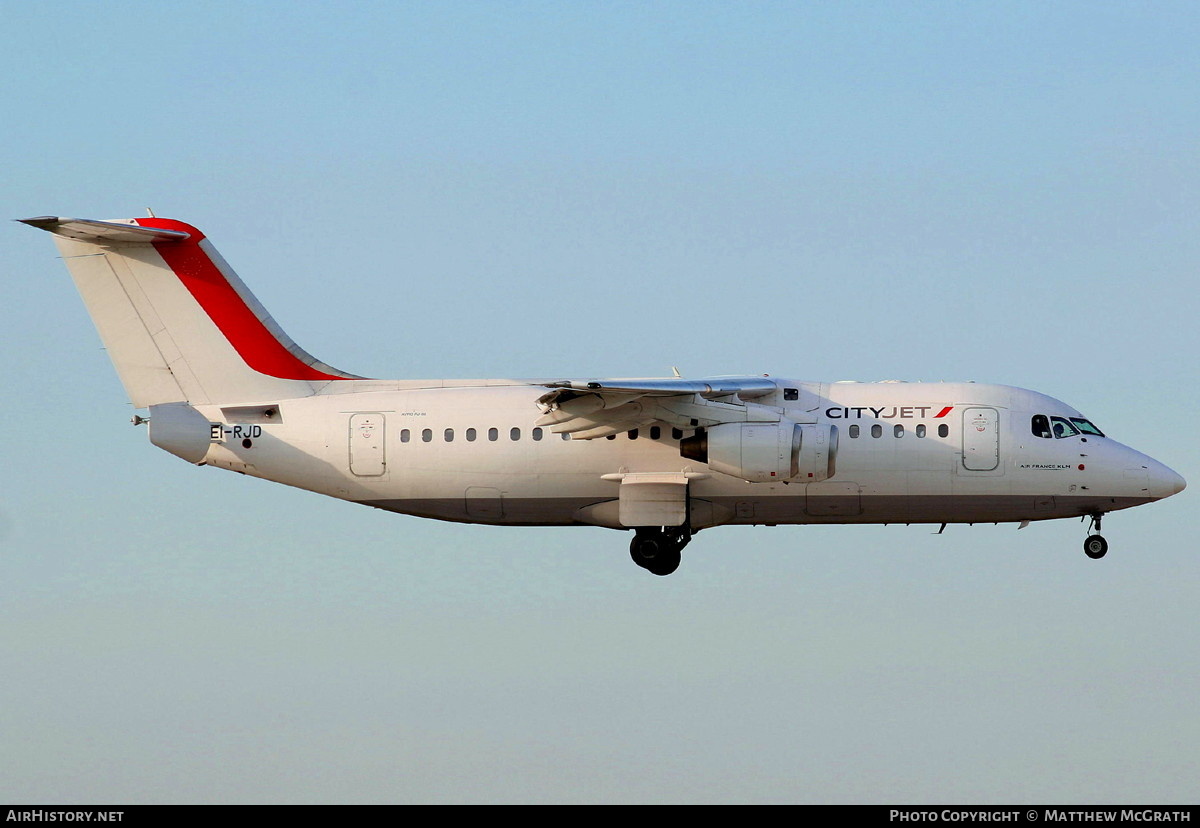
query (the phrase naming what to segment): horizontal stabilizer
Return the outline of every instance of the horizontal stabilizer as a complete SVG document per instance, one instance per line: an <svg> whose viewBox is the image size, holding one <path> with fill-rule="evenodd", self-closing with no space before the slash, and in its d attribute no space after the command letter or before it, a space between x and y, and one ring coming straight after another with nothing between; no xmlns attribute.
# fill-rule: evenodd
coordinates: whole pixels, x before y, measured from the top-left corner
<svg viewBox="0 0 1200 828"><path fill-rule="evenodd" d="M19 220L18 221L63 237L83 240L105 242L148 243L159 241L183 241L190 237L189 233L182 231L138 226L120 221L105 221L46 216Z"/></svg>

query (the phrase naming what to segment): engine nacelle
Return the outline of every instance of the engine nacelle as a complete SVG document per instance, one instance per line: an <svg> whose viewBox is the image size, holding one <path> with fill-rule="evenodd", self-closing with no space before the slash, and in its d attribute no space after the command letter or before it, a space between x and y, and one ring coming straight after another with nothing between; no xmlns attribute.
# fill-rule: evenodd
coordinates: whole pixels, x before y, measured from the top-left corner
<svg viewBox="0 0 1200 828"><path fill-rule="evenodd" d="M752 482L764 482L799 479L804 482L816 482L834 476L839 431L835 425L803 425L784 420L777 423L723 423L697 433L680 441L680 452L683 457L705 463L714 470Z"/></svg>

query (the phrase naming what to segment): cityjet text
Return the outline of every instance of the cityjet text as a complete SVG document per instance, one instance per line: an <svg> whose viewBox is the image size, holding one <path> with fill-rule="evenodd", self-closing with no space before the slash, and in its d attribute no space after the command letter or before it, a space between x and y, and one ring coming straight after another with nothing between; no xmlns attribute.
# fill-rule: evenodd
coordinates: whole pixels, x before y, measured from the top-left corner
<svg viewBox="0 0 1200 828"><path fill-rule="evenodd" d="M879 419L922 419L931 417L929 412L937 410L938 413L932 415L933 419L942 418L948 415L954 406L945 406L938 409L932 406L883 406L879 407L863 406L857 407L831 407L826 409L825 416L831 419L859 419L869 417Z"/></svg>

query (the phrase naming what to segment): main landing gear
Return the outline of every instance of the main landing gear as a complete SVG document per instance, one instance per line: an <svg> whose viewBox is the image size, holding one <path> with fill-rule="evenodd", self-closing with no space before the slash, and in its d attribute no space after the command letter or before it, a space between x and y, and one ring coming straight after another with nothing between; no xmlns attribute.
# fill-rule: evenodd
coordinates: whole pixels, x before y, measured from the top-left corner
<svg viewBox="0 0 1200 828"><path fill-rule="evenodd" d="M673 573L678 567L681 561L681 551L691 539L691 532L685 527L643 527L635 529L635 535L630 545L630 554L634 563L656 575L663 576Z"/></svg>
<svg viewBox="0 0 1200 828"><path fill-rule="evenodd" d="M1097 533L1088 535L1085 539L1083 546L1083 550L1088 557L1094 559L1100 559L1108 552L1108 542L1099 533L1101 526L1102 512L1091 516L1091 522L1089 526L1089 533L1094 526Z"/></svg>

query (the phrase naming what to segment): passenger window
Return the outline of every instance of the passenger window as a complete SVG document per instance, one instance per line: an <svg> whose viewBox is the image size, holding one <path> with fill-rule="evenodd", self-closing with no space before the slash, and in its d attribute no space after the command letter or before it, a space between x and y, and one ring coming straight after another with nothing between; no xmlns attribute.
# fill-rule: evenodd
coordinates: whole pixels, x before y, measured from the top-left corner
<svg viewBox="0 0 1200 828"><path fill-rule="evenodd" d="M466 439L472 442L476 440L477 433L475 428L468 428L465 433Z"/></svg>
<svg viewBox="0 0 1200 828"><path fill-rule="evenodd" d="M425 442L429 442L432 440L433 434L431 429L426 428L422 432L422 440Z"/></svg>
<svg viewBox="0 0 1200 828"><path fill-rule="evenodd" d="M851 425L849 428L849 436L852 438L858 438L860 433L860 425Z"/></svg>
<svg viewBox="0 0 1200 828"><path fill-rule="evenodd" d="M617 439L615 434L611 434L606 436L607 441L608 440L613 440Z"/></svg>
<svg viewBox="0 0 1200 828"><path fill-rule="evenodd" d="M1031 428L1032 434L1040 438L1051 438L1052 436L1048 418L1043 414L1033 415L1031 422Z"/></svg>
<svg viewBox="0 0 1200 828"><path fill-rule="evenodd" d="M799 390L795 388L785 388L784 391L783 397L785 401L791 401L798 400Z"/></svg>
<svg viewBox="0 0 1200 828"><path fill-rule="evenodd" d="M564 432L560 434L560 436L563 441L567 441L571 440L571 435L568 433Z"/></svg>
<svg viewBox="0 0 1200 828"><path fill-rule="evenodd" d="M894 437L900 438L904 436L904 426L901 424L895 424L893 431Z"/></svg>
<svg viewBox="0 0 1200 828"><path fill-rule="evenodd" d="M454 439L454 431L451 427L444 430L444 438L446 442L452 442Z"/></svg>
<svg viewBox="0 0 1200 828"><path fill-rule="evenodd" d="M650 439L655 440L660 439L661 435L661 428L658 426L652 426L650 430Z"/></svg>
<svg viewBox="0 0 1200 828"><path fill-rule="evenodd" d="M628 432L629 439L634 440L638 439L639 433L639 429L633 429Z"/></svg>
<svg viewBox="0 0 1200 828"><path fill-rule="evenodd" d="M672 427L671 434L672 439L677 441L682 439L683 433L680 429Z"/></svg>
<svg viewBox="0 0 1200 828"><path fill-rule="evenodd" d="M948 425L944 424L940 424L938 427L938 436L943 438L948 437L949 431Z"/></svg>
<svg viewBox="0 0 1200 828"><path fill-rule="evenodd" d="M496 441L498 438L498 429L494 427L488 429L488 441Z"/></svg>
<svg viewBox="0 0 1200 828"><path fill-rule="evenodd" d="M926 435L926 428L925 424L920 424L916 426L915 433L917 438L924 438Z"/></svg>
<svg viewBox="0 0 1200 828"><path fill-rule="evenodd" d="M402 443L406 443L410 441L410 429L402 429L400 433L400 439Z"/></svg>
<svg viewBox="0 0 1200 828"><path fill-rule="evenodd" d="M871 434L873 438L880 438L882 435L882 428L880 424L876 424L871 426Z"/></svg>
<svg viewBox="0 0 1200 828"><path fill-rule="evenodd" d="M542 439L543 433L542 429L539 427L535 427L531 433L532 439L536 441L540 441Z"/></svg>
<svg viewBox="0 0 1200 828"><path fill-rule="evenodd" d="M510 439L513 441L519 441L521 437L520 427L514 427L510 429Z"/></svg>

